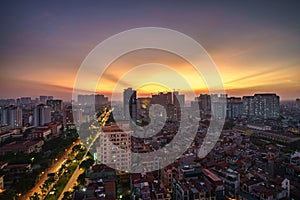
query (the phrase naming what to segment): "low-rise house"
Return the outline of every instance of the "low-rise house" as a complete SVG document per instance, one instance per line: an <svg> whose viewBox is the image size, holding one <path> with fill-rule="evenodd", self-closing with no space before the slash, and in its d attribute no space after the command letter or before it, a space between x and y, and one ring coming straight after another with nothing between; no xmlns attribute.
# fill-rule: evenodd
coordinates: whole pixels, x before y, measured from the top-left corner
<svg viewBox="0 0 300 200"><path fill-rule="evenodd" d="M29 154L35 152L40 152L44 143L45 142L41 140L31 141L25 140L27 141L15 141L0 147L0 154L3 155L7 154L8 153L22 153Z"/></svg>
<svg viewBox="0 0 300 200"><path fill-rule="evenodd" d="M31 164L10 164L6 166L5 166L3 170L7 173L10 174L14 175L18 174L22 174L31 173L32 171L32 169Z"/></svg>

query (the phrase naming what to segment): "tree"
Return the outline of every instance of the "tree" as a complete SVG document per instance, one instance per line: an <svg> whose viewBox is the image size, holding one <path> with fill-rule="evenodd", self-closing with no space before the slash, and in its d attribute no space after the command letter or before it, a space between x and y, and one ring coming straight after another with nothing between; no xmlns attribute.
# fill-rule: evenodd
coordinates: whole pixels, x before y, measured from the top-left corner
<svg viewBox="0 0 300 200"><path fill-rule="evenodd" d="M66 192L64 192L64 196L63 196L62 200L72 200L72 195L73 197L72 192L68 191Z"/></svg>
<svg viewBox="0 0 300 200"><path fill-rule="evenodd" d="M15 195L15 191L11 190L5 190L2 194L1 192L0 199L1 200L14 199Z"/></svg>
<svg viewBox="0 0 300 200"><path fill-rule="evenodd" d="M294 150L300 151L300 140L295 140L297 141L293 141L290 145L290 147Z"/></svg>
<svg viewBox="0 0 300 200"><path fill-rule="evenodd" d="M88 169L94 164L94 160L91 158L88 159L81 162L83 163L80 164L80 168Z"/></svg>
<svg viewBox="0 0 300 200"><path fill-rule="evenodd" d="M79 144L77 145L75 145L72 149L73 152L78 151L81 147L81 145Z"/></svg>
<svg viewBox="0 0 300 200"><path fill-rule="evenodd" d="M30 200L40 200L40 194L36 192L35 192L33 196L30 196Z"/></svg>
<svg viewBox="0 0 300 200"><path fill-rule="evenodd" d="M73 190L76 191L80 189L80 186L78 185L74 185Z"/></svg>
<svg viewBox="0 0 300 200"><path fill-rule="evenodd" d="M80 185L84 185L86 183L85 178L85 173L83 173L79 175L77 181L79 184Z"/></svg>

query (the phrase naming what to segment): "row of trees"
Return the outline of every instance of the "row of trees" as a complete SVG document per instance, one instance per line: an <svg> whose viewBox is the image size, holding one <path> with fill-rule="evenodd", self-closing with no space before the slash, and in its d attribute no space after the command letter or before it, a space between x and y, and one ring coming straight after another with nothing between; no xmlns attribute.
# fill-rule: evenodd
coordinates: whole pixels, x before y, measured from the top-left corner
<svg viewBox="0 0 300 200"><path fill-rule="evenodd" d="M9 163L10 164L21 164L26 163L37 166L30 173L14 175L10 175L9 173L0 172L0 174L5 175L5 180L10 180L14 183L10 187L6 187L6 190L0 194L0 200L4 200L11 199L15 198L15 196L26 193L35 185L41 175L41 173L47 170L56 159L62 156L66 148L72 145L72 143L78 139L78 134L74 131L68 131L63 135L50 141L45 142L42 151L37 153L25 154L21 152L15 153L9 153L0 157L0 161Z"/></svg>

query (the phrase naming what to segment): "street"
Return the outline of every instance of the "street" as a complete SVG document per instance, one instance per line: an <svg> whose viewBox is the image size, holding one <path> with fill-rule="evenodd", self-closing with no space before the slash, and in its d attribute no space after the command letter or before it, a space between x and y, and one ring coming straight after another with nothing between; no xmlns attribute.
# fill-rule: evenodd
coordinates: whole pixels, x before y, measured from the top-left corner
<svg viewBox="0 0 300 200"><path fill-rule="evenodd" d="M42 172L41 177L39 181L28 193L21 196L20 199L23 200L29 199L29 197L33 195L35 192L41 194L42 194L41 188L40 188L47 179L48 178L47 174L50 173L55 173L60 168L64 161L66 161L67 156L72 152L72 149L75 145L80 144L80 140L77 140L68 150L64 152L63 156L59 159L49 168L43 173Z"/></svg>

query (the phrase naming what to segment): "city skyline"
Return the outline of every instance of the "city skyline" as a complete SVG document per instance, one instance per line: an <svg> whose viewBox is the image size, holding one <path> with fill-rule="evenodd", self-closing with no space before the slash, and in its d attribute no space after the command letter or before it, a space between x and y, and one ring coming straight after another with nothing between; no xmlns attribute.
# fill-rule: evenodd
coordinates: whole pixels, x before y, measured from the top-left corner
<svg viewBox="0 0 300 200"><path fill-rule="evenodd" d="M282 99L281 96L276 93L269 92L266 92L262 93L253 93L248 95L238 96L230 96L230 95L226 93L223 95L226 95L228 99L233 98L240 98L252 96L257 95L265 94L272 95L274 94L279 96L280 98L280 102L283 101L291 101L295 102L299 100L299 98L291 99ZM185 96L185 93L183 93L179 91L173 90L174 91L169 90L171 91L159 91L155 93L152 93L146 96L143 95L145 94L139 95L138 91L136 94L136 98L139 99L151 98L154 96L152 95L164 94L168 93L179 92L180 94ZM8 98L0 98L0 100L13 100L17 101L18 99L25 98L29 98L33 101L37 100L39 102L46 105L46 103L41 102L40 98L43 97L44 97L44 95L36 96L32 96L26 95L28 96L19 96L15 98L14 97ZM111 98L108 97L103 94L99 93L87 93L83 94L79 94L75 100L74 102L81 102L79 101L78 100L78 96L103 95L104 95L105 98L107 98L108 103L111 102ZM211 96L209 95L214 95L217 93L201 93L198 95L194 96L194 98L192 99L187 99L186 98L185 103L193 101L201 95L206 95ZM57 96L51 96L51 95L47 97L51 97L54 101L58 101L62 100L64 102L68 103L72 103L71 99L67 100L64 99ZM121 99L118 99L118 101L112 101L115 102L123 102L123 101L122 97ZM90 100L86 102L91 104L91 100Z"/></svg>
<svg viewBox="0 0 300 200"><path fill-rule="evenodd" d="M139 3L133 1L128 3L120 2L116 3L98 2L93 6L74 3L70 4L63 2L60 6L48 3L36 3L30 6L21 2L16 5L8 3L2 3L2 15L5 20L1 21L2 26L0 43L4 46L0 51L1 63L1 93L0 98L6 98L24 96L36 96L46 94L57 96L65 100L71 99L72 90L77 71L88 53L98 44L110 36L132 28L151 26L163 27L177 30L188 35L199 42L205 48L216 64L224 83L225 91L231 96L238 96L251 95L255 93L275 93L281 96L283 100L291 100L299 98L300 88L299 76L300 52L299 45L300 41L298 20L300 16L298 9L300 3L288 4L260 2L254 3L247 2L242 4L233 1L224 3L199 3L187 4L183 2L147 2ZM100 93L109 96L112 90L107 88L112 88L114 84L126 71L128 66L139 64L143 61L157 60L178 70L183 76L191 81L192 88L197 94L206 93L206 88L198 77L194 77L186 64L176 56L165 53L159 52L161 57L155 58L158 54L154 52L134 52L115 61L103 77L104 89L99 88ZM156 87L140 88L139 94L149 94L153 91L157 91ZM144 72L136 72L138 77L142 76ZM187 88L179 88L183 92ZM122 91L118 91L121 97Z"/></svg>
<svg viewBox="0 0 300 200"><path fill-rule="evenodd" d="M104 199L182 200L205 199L300 199L300 11L299 1L203 1L194 0L188 1L171 0L159 1L122 0L108 1L12 1L1 1L0 16L0 200L16 199L67 200Z"/></svg>

